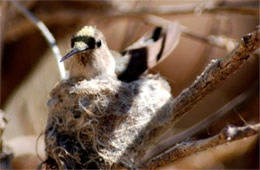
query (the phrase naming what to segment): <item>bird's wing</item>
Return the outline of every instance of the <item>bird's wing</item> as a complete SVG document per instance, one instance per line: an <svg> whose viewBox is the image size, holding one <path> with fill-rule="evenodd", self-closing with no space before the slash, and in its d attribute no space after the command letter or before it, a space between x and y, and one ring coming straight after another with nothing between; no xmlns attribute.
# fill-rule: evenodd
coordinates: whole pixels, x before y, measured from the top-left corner
<svg viewBox="0 0 260 170"><path fill-rule="evenodd" d="M177 45L179 41L181 32L180 27L178 23L173 22L164 26L160 26L156 27L153 31L145 34L140 39L130 46L125 49L121 54L113 52L112 53L116 61L116 73L119 79L123 81L129 82L135 80L148 69L152 68L167 57L173 50Z"/></svg>

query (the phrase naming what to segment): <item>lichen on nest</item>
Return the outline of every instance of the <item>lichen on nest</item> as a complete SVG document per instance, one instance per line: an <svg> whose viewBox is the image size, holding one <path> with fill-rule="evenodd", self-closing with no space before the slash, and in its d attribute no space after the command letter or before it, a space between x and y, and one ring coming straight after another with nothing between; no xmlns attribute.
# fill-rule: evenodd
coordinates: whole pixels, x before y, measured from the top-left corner
<svg viewBox="0 0 260 170"><path fill-rule="evenodd" d="M147 75L137 80L130 83L125 83L111 78L97 77L91 80L73 79L67 80L60 83L51 91L48 103L49 113L45 134L46 152L48 158L46 162L48 168L89 169L110 169L116 164L122 163L130 167L135 167L138 162L137 158L144 154L147 148L153 141L149 140L153 134L153 130L165 123L171 117L172 103L172 97L170 91L170 87L167 82L159 75Z"/></svg>

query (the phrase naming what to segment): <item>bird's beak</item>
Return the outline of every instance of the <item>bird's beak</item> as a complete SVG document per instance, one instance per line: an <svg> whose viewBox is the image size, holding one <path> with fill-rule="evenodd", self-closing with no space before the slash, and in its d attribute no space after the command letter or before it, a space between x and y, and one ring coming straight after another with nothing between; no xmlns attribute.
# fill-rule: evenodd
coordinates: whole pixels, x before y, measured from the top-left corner
<svg viewBox="0 0 260 170"><path fill-rule="evenodd" d="M75 48L77 47L72 48L72 50L65 55L65 56L61 58L60 62L62 62L66 60L72 56L80 52L84 51L88 49L88 46L84 47L86 48L80 48L82 49L78 48Z"/></svg>

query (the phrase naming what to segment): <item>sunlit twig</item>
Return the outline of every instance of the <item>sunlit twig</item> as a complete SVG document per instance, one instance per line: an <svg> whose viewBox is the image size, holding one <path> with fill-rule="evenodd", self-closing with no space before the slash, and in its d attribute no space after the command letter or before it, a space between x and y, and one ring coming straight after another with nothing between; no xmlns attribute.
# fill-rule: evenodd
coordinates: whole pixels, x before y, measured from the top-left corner
<svg viewBox="0 0 260 170"><path fill-rule="evenodd" d="M39 20L29 11L18 2L16 1L9 1L18 9L34 24L41 32L44 37L47 41L53 52L56 58L56 60L58 67L61 79L65 79L67 78L66 73L65 66L64 68L64 63L60 62L60 61L62 57L59 49L56 43L55 39L51 33L42 21Z"/></svg>
<svg viewBox="0 0 260 170"><path fill-rule="evenodd" d="M167 150L166 151L150 160L145 164L144 164L142 168L151 169L155 169L159 167L161 167L179 159L190 155L197 152L201 151L221 145L227 143L241 139L258 134L259 134L259 132L260 124L257 124L253 125L249 125L241 127L235 127L229 126L225 128L218 134L212 137L207 138L207 139L192 141L187 142L183 142Z"/></svg>

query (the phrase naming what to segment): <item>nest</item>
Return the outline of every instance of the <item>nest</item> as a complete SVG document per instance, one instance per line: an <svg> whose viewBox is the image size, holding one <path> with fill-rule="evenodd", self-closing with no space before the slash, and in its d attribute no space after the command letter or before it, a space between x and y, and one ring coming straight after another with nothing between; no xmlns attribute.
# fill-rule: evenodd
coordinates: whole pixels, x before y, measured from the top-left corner
<svg viewBox="0 0 260 170"><path fill-rule="evenodd" d="M46 160L47 168L56 169L61 169L65 168L72 169L110 169L116 165L123 164L131 168L136 166L140 158L154 141L152 140L153 136L153 132L158 127L162 126L168 120L171 115L172 105L172 97L170 91L170 87L166 81L158 75L148 75L130 83L126 83L110 78L98 77L90 80L76 79L72 79L61 82L51 91L48 103L49 113L45 134L46 152L48 159Z"/></svg>

